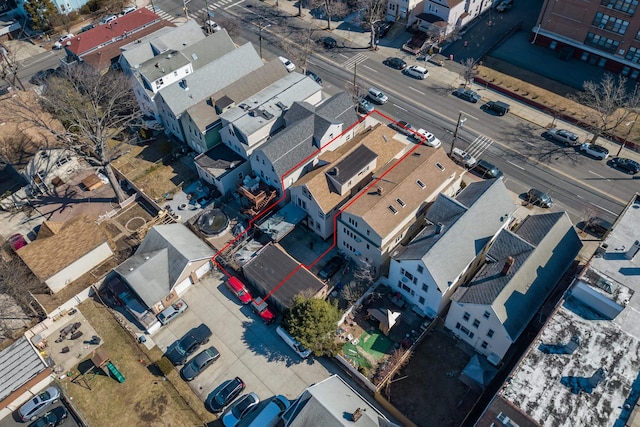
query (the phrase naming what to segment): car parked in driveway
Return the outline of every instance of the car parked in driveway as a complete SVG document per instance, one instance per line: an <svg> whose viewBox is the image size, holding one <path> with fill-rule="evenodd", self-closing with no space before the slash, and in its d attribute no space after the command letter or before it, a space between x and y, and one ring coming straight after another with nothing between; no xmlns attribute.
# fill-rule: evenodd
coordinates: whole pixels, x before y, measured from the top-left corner
<svg viewBox="0 0 640 427"><path fill-rule="evenodd" d="M629 174L637 174L640 170L640 164L632 159L626 158L617 157L612 160L611 161L612 166L625 172Z"/></svg>
<svg viewBox="0 0 640 427"><path fill-rule="evenodd" d="M190 381L197 377L197 376L209 366L219 359L220 355L219 351L215 347L211 346L199 353L187 363L183 367L180 372L180 374L185 381Z"/></svg>
<svg viewBox="0 0 640 427"><path fill-rule="evenodd" d="M166 356L175 366L184 364L188 357L198 349L202 345L207 343L212 334L210 329L204 324L201 324L197 327L192 329L180 339L167 348Z"/></svg>
<svg viewBox="0 0 640 427"><path fill-rule="evenodd" d="M225 283L228 289L239 299L242 304L249 304L253 299L243 282L235 276L231 276Z"/></svg>
<svg viewBox="0 0 640 427"><path fill-rule="evenodd" d="M56 427L64 423L68 416L68 410L63 406L59 406L54 408L50 411L46 413L40 418L35 421L28 426L30 427Z"/></svg>
<svg viewBox="0 0 640 427"><path fill-rule="evenodd" d="M553 128L546 131L546 136L555 141L563 143L569 146L579 145L579 137L574 133L565 129Z"/></svg>
<svg viewBox="0 0 640 427"><path fill-rule="evenodd" d="M344 259L339 256L334 256L327 262L319 272L318 275L322 280L328 280L334 276L340 269L344 264Z"/></svg>
<svg viewBox="0 0 640 427"><path fill-rule="evenodd" d="M412 135L412 139L419 143L423 141L427 145L432 147L437 148L441 146L441 141L437 138L431 133L422 128L417 130L415 134Z"/></svg>
<svg viewBox="0 0 640 427"><path fill-rule="evenodd" d="M250 306L253 311L267 324L271 324L276 320L276 316L270 310L267 303L260 298L256 298L251 302Z"/></svg>
<svg viewBox="0 0 640 427"><path fill-rule="evenodd" d="M383 61L383 65L384 64L392 68L399 70L403 70L407 67L407 63L403 60L399 58L395 57L389 57Z"/></svg>
<svg viewBox="0 0 640 427"><path fill-rule="evenodd" d="M69 33L69 34L63 36L58 39L54 44L53 48L56 49L62 49L62 48L67 45L65 44L74 38L74 34Z"/></svg>
<svg viewBox="0 0 640 427"><path fill-rule="evenodd" d="M187 310L188 306L183 300L179 300L174 303L165 309L157 315L158 320L164 325L168 324L169 322L182 313Z"/></svg>
<svg viewBox="0 0 640 427"><path fill-rule="evenodd" d="M473 103L477 103L481 98L481 96L476 92L470 89L458 88L451 94L463 100Z"/></svg>
<svg viewBox="0 0 640 427"><path fill-rule="evenodd" d="M542 191L532 188L527 192L526 199L529 203L538 205L544 208L549 208L553 206L553 202L550 196Z"/></svg>
<svg viewBox="0 0 640 427"><path fill-rule="evenodd" d="M604 160L609 156L609 152L606 148L599 145L594 144L590 143L583 143L580 147L580 151L590 156L600 160Z"/></svg>
<svg viewBox="0 0 640 427"><path fill-rule="evenodd" d="M222 417L222 422L225 427L234 427L238 425L240 421L257 408L257 406L260 402L260 400L256 393L252 392L239 398L227 409Z"/></svg>
<svg viewBox="0 0 640 427"><path fill-rule="evenodd" d="M218 413L223 411L225 407L229 405L245 388L245 384L240 377L235 377L234 379L225 381L218 392L214 393L212 392L208 397L206 401L206 406L211 412Z"/></svg>
<svg viewBox="0 0 640 427"><path fill-rule="evenodd" d="M391 122L389 125L390 128L396 130L396 131L405 135L410 136L414 134L417 130L416 128L415 128L410 124L405 121L400 121L396 122Z"/></svg>
<svg viewBox="0 0 640 427"><path fill-rule="evenodd" d="M19 410L20 419L24 422L31 420L34 420L48 408L53 404L59 401L60 397L60 390L56 387L49 387L22 405Z"/></svg>

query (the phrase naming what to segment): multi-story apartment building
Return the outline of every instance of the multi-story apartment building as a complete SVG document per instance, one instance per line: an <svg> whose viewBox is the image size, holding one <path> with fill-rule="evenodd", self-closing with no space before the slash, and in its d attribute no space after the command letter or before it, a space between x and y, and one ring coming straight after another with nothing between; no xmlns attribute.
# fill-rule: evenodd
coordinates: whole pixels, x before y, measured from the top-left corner
<svg viewBox="0 0 640 427"><path fill-rule="evenodd" d="M546 0L539 15L538 24L533 28L531 39L532 43L557 51L560 57L568 58L572 57L636 80L640 77L640 16L638 0L596 0L592 1L576 0Z"/></svg>

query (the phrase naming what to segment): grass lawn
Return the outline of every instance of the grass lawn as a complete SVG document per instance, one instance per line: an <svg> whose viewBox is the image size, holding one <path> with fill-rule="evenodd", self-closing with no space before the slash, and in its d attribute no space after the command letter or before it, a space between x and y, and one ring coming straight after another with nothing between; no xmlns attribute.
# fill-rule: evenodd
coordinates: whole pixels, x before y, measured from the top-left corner
<svg viewBox="0 0 640 427"><path fill-rule="evenodd" d="M342 350L344 354L347 359L354 363L355 366L364 368L371 369L372 365L367 359L367 358L363 356L358 348L349 342L348 342L343 345Z"/></svg>
<svg viewBox="0 0 640 427"><path fill-rule="evenodd" d="M156 375L148 367L162 355L157 348L148 353L143 352L124 329L115 320L104 306L90 299L78 307L103 340L102 348L107 352L112 362L126 379L122 384L95 369L99 375L87 376L91 391L82 382L73 383L67 378L60 382L91 427L132 426L186 426L201 425L212 420L216 417L206 411L203 404L174 370L168 377L169 381L164 381L162 376ZM85 359L78 364L84 369L93 364ZM76 365L73 376L79 371Z"/></svg>
<svg viewBox="0 0 640 427"><path fill-rule="evenodd" d="M361 336L359 340L359 346L369 354L373 356L377 360L378 360L385 356L387 351L393 344L391 340L380 332L376 330L376 331L372 333L364 332Z"/></svg>

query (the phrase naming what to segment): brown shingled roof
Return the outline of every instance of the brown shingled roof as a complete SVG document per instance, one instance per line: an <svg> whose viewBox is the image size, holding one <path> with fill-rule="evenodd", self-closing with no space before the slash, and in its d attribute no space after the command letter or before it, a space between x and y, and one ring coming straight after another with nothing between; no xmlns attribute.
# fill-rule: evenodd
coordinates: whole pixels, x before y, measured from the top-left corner
<svg viewBox="0 0 640 427"><path fill-rule="evenodd" d="M401 222L409 215L414 215L416 211L425 201L444 190L443 185L450 181L452 175L458 176L464 171L450 159L442 148L436 149L422 145L396 165L395 161L375 176L382 178L371 186L362 190L361 195L344 210L348 213L363 218L376 233L381 236L386 236ZM402 207L397 201L398 197L406 205ZM392 206L397 210L395 215L388 206ZM380 187L381 194L377 191ZM424 188L417 181L423 184Z"/></svg>
<svg viewBox="0 0 640 427"><path fill-rule="evenodd" d="M65 222L56 233L49 237L36 240L20 249L17 253L37 277L44 281L105 242L108 238L101 227L93 220L85 215L79 215ZM44 227L48 228L50 224Z"/></svg>

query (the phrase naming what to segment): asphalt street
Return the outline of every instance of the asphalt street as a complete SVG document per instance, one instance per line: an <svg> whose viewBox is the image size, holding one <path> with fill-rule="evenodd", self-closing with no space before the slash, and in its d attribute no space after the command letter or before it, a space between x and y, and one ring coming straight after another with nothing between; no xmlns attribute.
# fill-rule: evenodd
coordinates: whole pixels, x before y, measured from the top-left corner
<svg viewBox="0 0 640 427"><path fill-rule="evenodd" d="M541 136L552 119L543 124L538 121L523 120L523 115L494 116L480 109L485 100L496 99L496 94L481 87L474 87L484 99L481 103L471 104L452 97L451 93L460 82L456 75L429 63L430 76L424 81L416 80L381 64L386 55L400 56L409 63L417 63L414 57L402 53L398 48L402 40L383 41L381 51L375 52L366 49L367 34L352 34L340 39L346 32L334 29L332 36L339 39L338 48L328 50L317 44L308 60L308 68L322 77L327 95L343 90L355 78L362 92L372 85L389 94L390 102L378 108L384 115L399 120L405 120L417 127L429 130L442 140L445 148L449 149L459 112L468 118L459 130L456 145L495 164L504 172L507 185L512 191L522 194L532 187L548 192L556 202L556 209L566 209L575 223L583 220L586 212L595 212L612 220L621 210L628 199L639 187L636 179L612 168L605 162L596 161L581 154L573 148L562 147ZM310 25L310 21L293 17L292 13L256 0L219 0L215 1L193 0L188 3L191 19L202 19L210 11L218 18L235 20L248 25L238 25L234 38L239 45L248 41L258 47L261 34L263 55L266 61L286 53L281 43ZM185 20L182 3L175 0L154 1L155 9L163 16L178 21ZM54 65L62 53L51 50L26 64L27 75ZM330 33L316 27L311 37L316 40ZM610 152L616 152L618 147L610 143ZM516 108L512 102L512 113Z"/></svg>

